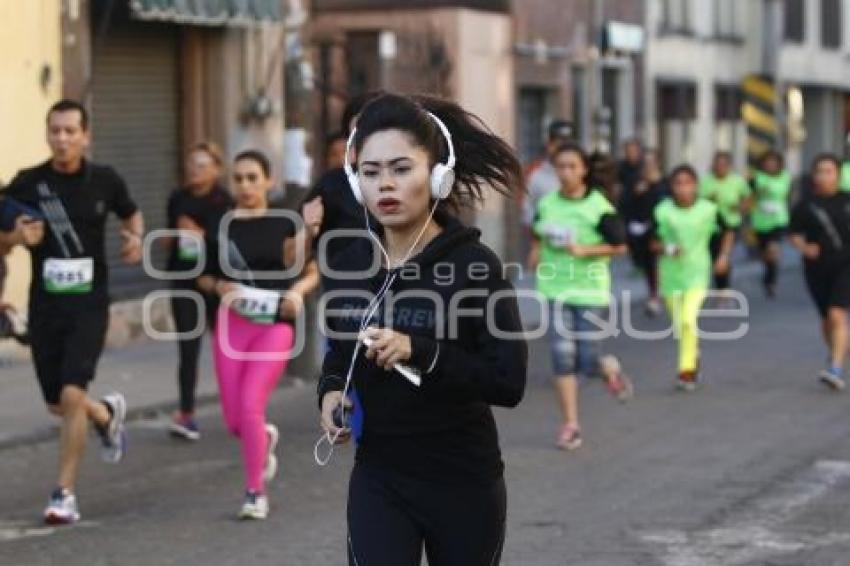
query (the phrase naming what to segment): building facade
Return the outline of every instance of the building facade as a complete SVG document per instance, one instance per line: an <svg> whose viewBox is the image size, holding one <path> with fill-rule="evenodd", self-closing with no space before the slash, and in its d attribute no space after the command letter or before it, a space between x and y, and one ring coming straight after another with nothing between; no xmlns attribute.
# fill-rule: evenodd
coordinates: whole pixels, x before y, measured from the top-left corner
<svg viewBox="0 0 850 566"><path fill-rule="evenodd" d="M515 0L513 4L515 23L514 56L517 106L516 111L518 152L526 163L542 155L546 127L554 118L570 119L575 125L577 138L584 146L614 152L624 140L642 132L642 80L644 0ZM623 30L631 37L623 37Z"/></svg>
<svg viewBox="0 0 850 566"><path fill-rule="evenodd" d="M33 0L24 3L0 2L0 20L4 29L0 36L0 101L0 120L7 133L0 140L0 185L8 183L19 169L45 159L47 148L45 137L44 118L49 106L61 96L62 88L60 17L60 0ZM18 247L8 259L9 277L2 301L11 303L21 310L25 308L30 274L27 251Z"/></svg>
<svg viewBox="0 0 850 566"><path fill-rule="evenodd" d="M716 0L706 2L691 0L647 0L646 5L647 44L644 91L647 141L661 150L665 165L688 161L705 171L715 150L731 150L741 169L767 149L775 148L785 152L795 173L819 151L843 152L843 138L848 129L850 78L850 2L844 0Z"/></svg>
<svg viewBox="0 0 850 566"><path fill-rule="evenodd" d="M487 125L510 143L514 142L514 87L510 3L506 0L314 0L312 4L309 41L316 78L316 157L321 162L322 136L339 128L340 113L348 97L376 89L411 93L424 92L450 98L482 118ZM485 240L501 254L506 248L505 211L509 202L502 198L488 198L483 208L474 214L474 221L482 230Z"/></svg>

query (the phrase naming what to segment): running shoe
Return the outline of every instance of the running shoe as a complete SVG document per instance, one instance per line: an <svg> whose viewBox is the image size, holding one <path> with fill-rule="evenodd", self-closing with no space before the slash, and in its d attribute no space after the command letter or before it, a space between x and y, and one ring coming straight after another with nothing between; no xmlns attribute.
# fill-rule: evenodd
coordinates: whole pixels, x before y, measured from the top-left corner
<svg viewBox="0 0 850 566"><path fill-rule="evenodd" d="M277 427L272 424L266 424L265 428L268 439L267 444L267 452L266 461L263 473L263 478L264 482L268 483L276 476L278 468L278 461L275 452L279 439L279 433Z"/></svg>
<svg viewBox="0 0 850 566"><path fill-rule="evenodd" d="M582 436L579 428L569 425L564 425L561 429L556 445L559 449L570 451L578 449L582 444Z"/></svg>
<svg viewBox="0 0 850 566"><path fill-rule="evenodd" d="M198 441L201 437L198 425L193 416L190 414L179 412L173 417L168 429L171 436L177 438L190 441Z"/></svg>
<svg viewBox="0 0 850 566"><path fill-rule="evenodd" d="M843 378L840 370L835 368L821 370L819 374L819 380L830 388L835 391L843 391L846 387L846 383Z"/></svg>
<svg viewBox="0 0 850 566"><path fill-rule="evenodd" d="M44 522L51 525L63 525L75 523L80 520L80 515L75 496L68 489L58 488L52 492L47 506L44 512Z"/></svg>
<svg viewBox="0 0 850 566"><path fill-rule="evenodd" d="M621 402L626 402L634 397L634 386L632 381L627 375L623 373L621 365L618 359L612 355L606 355L601 357L600 362L601 369L606 381L606 386L610 394Z"/></svg>
<svg viewBox="0 0 850 566"><path fill-rule="evenodd" d="M127 445L125 428L126 410L126 401L122 394L114 392L103 397L101 401L108 409L111 415L110 421L106 425L94 427L100 436L102 445L101 452L101 457L104 462L111 463L118 463L123 458Z"/></svg>
<svg viewBox="0 0 850 566"><path fill-rule="evenodd" d="M687 392L694 392L698 388L699 382L698 371L683 371L679 373L677 381L677 388L682 391Z"/></svg>
<svg viewBox="0 0 850 566"><path fill-rule="evenodd" d="M245 500L238 514L239 519L246 520L263 520L267 518L269 510L268 500L266 496L249 490L246 494Z"/></svg>
<svg viewBox="0 0 850 566"><path fill-rule="evenodd" d="M765 284L764 289L765 295L767 299L775 299L777 295L776 286L772 284Z"/></svg>

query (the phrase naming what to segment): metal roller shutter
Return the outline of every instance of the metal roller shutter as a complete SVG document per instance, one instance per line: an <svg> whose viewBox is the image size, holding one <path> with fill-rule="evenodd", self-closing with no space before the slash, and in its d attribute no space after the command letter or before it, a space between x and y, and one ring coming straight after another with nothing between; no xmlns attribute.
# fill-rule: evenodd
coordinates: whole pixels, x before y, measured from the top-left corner
<svg viewBox="0 0 850 566"><path fill-rule="evenodd" d="M174 26L145 23L116 25L103 37L94 42L92 58L93 94L92 98L93 156L95 161L112 166L125 178L133 197L142 209L148 230L165 227L167 196L178 183L181 157L180 144L178 27ZM110 292L114 299L134 298L163 285L146 276L142 268L125 266L120 260L119 224L113 217L110 221L107 236L107 253L111 269ZM154 263L161 267L164 263L163 251L155 245Z"/></svg>

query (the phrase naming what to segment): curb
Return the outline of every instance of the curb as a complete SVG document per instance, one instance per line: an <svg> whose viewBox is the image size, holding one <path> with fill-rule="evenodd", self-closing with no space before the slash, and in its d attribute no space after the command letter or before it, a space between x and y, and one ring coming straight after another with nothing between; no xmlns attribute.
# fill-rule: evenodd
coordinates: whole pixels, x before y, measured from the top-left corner
<svg viewBox="0 0 850 566"><path fill-rule="evenodd" d="M39 444L58 439L60 430L58 426L54 425L39 428L26 433L13 433L9 435L0 435L0 451L13 449L28 445ZM125 422L135 422L149 420L162 413L169 412L176 408L176 401L171 400L167 401L158 401L128 409ZM277 391L295 387L308 386L311 382L297 376L290 376L278 386ZM217 393L207 393L198 396L196 400L196 408L203 408L217 404L219 398ZM45 411L45 418L51 418Z"/></svg>

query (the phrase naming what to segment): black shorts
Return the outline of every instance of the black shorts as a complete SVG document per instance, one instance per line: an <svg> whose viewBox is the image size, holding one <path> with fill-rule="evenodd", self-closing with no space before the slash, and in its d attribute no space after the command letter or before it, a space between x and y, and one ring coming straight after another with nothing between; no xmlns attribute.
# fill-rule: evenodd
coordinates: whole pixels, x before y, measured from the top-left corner
<svg viewBox="0 0 850 566"><path fill-rule="evenodd" d="M808 289L821 317L825 318L830 308L839 308L850 311L850 265L846 264L843 266L830 269L821 267L807 266L804 271Z"/></svg>
<svg viewBox="0 0 850 566"><path fill-rule="evenodd" d="M85 390L94 378L97 365L104 345L109 319L108 305L97 305L90 309L76 311L72 313L44 308L32 309L29 325L32 352L35 369L44 399L48 405L58 405L62 389L68 385L75 385Z"/></svg>
<svg viewBox="0 0 850 566"><path fill-rule="evenodd" d="M786 234L786 228L777 228L766 232L756 232L756 236L758 245L758 248L762 253L766 251L769 246L773 243L780 243Z"/></svg>

